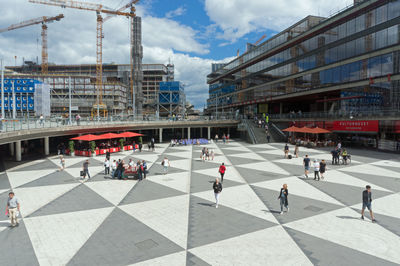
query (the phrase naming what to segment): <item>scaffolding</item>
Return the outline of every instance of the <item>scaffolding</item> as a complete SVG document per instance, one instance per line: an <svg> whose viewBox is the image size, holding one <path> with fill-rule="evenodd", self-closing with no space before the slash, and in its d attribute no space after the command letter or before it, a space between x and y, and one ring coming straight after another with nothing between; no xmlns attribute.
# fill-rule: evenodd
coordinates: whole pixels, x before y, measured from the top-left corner
<svg viewBox="0 0 400 266"><path fill-rule="evenodd" d="M157 115L161 117L165 117L180 116L184 117L185 115L186 98L184 92L184 88L182 83L178 81L173 81L171 82L161 82L160 85L157 102Z"/></svg>

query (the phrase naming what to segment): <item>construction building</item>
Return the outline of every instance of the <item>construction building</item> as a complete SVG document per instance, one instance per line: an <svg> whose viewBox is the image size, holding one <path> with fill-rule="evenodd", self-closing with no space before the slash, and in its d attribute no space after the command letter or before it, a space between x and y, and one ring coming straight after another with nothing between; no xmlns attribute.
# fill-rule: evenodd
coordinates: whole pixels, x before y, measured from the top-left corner
<svg viewBox="0 0 400 266"><path fill-rule="evenodd" d="M208 83L210 87L210 97L207 110L210 114L223 111L228 112L236 111L251 116L267 112L273 119L287 119L299 125L302 117L307 117L308 123L337 132L364 134L377 139L397 138L400 131L399 113L400 107L400 0L358 0L350 7L328 17L309 16L260 44L252 47L246 52L208 75ZM376 121L376 127L343 128L339 121L362 121L381 114L382 118ZM369 124L359 122L363 125Z"/></svg>
<svg viewBox="0 0 400 266"><path fill-rule="evenodd" d="M52 113L62 113L69 110L69 92L68 88L69 76L72 80L72 96L74 109L78 108L81 115L89 115L92 105L96 103L95 77L96 73L96 64L72 65L48 65L48 76L42 76L40 70L40 66L32 62L28 62L22 66L10 67L5 68L21 76L27 75L30 77L45 81L51 86L51 107ZM103 81L104 83L103 100L107 104L110 114L127 114L131 100L129 91L130 75L130 64L103 64ZM174 65L170 64L166 65L160 64L142 64L143 80L141 83L143 99L143 109L142 113L145 115L155 115L157 108L158 95L160 82L174 81Z"/></svg>
<svg viewBox="0 0 400 266"><path fill-rule="evenodd" d="M168 117L179 116L184 117L185 113L186 102L186 98L184 92L184 87L182 83L178 81L172 81L170 82L161 82L158 95L157 114L163 117Z"/></svg>

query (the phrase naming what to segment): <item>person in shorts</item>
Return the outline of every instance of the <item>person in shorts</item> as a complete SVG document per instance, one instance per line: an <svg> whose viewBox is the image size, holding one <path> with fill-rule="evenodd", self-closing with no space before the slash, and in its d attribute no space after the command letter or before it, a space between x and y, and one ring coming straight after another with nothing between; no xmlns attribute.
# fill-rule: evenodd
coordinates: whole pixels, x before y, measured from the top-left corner
<svg viewBox="0 0 400 266"><path fill-rule="evenodd" d="M309 159L307 154L303 160L303 163L305 171L305 177L308 178L308 175L310 167L310 157Z"/></svg>
<svg viewBox="0 0 400 266"><path fill-rule="evenodd" d="M289 151L289 147L287 143L286 143L284 147L284 158L288 158Z"/></svg>
<svg viewBox="0 0 400 266"><path fill-rule="evenodd" d="M372 197L371 186L367 184L366 188L367 189L362 192L362 202L363 200L361 214L361 219L364 220L364 214L365 208L368 208L372 222L374 222L376 221L373 214L372 209L372 205L371 207L372 201Z"/></svg>

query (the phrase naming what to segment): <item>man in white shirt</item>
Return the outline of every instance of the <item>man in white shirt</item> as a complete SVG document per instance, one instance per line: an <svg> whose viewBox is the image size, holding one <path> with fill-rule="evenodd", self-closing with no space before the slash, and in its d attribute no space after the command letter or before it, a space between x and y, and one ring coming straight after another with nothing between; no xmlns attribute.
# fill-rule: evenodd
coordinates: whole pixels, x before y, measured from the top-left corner
<svg viewBox="0 0 400 266"><path fill-rule="evenodd" d="M12 228L19 225L17 216L19 215L20 209L20 205L19 200L15 197L14 192L10 192L9 195L9 197L7 201L6 210L6 215L7 213L10 218Z"/></svg>
<svg viewBox="0 0 400 266"><path fill-rule="evenodd" d="M318 182L320 179L320 174L319 176L320 167L320 163L315 159L313 164L314 170L314 180L317 180L317 176L318 178Z"/></svg>

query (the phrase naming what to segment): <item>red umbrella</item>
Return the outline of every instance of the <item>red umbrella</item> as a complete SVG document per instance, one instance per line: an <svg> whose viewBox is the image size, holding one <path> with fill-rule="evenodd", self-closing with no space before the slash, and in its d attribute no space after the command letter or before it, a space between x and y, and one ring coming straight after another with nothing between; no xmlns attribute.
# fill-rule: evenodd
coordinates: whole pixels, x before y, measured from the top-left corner
<svg viewBox="0 0 400 266"><path fill-rule="evenodd" d="M118 138L122 137L118 134L112 133L106 133L98 136L100 140L101 139L111 139Z"/></svg>
<svg viewBox="0 0 400 266"><path fill-rule="evenodd" d="M297 132L306 133L314 133L313 129L309 128L304 126L305 127L299 128L299 131Z"/></svg>
<svg viewBox="0 0 400 266"><path fill-rule="evenodd" d="M131 138L129 137L143 136L143 134L131 132L124 132L120 134L119 135L118 133L119 137Z"/></svg>
<svg viewBox="0 0 400 266"><path fill-rule="evenodd" d="M283 130L281 131L290 132L299 132L300 128L293 126L290 127Z"/></svg>
<svg viewBox="0 0 400 266"><path fill-rule="evenodd" d="M313 133L316 134L331 133L331 131L321 128L317 127L316 128L312 128Z"/></svg>
<svg viewBox="0 0 400 266"><path fill-rule="evenodd" d="M70 139L72 140L76 140L89 141L93 141L101 139L101 138L98 137L100 136L89 134L88 135L84 135L73 138Z"/></svg>

